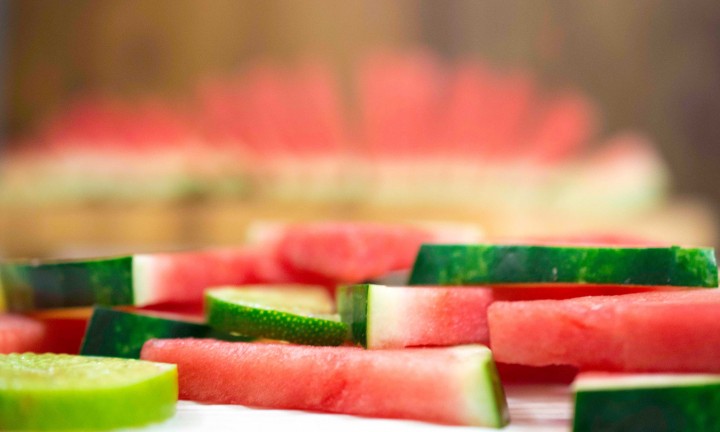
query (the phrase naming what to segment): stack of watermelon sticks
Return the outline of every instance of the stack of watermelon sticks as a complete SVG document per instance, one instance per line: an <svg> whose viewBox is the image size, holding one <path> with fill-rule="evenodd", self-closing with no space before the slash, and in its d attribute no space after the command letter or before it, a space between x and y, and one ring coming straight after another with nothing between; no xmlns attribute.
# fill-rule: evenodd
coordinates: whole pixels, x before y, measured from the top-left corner
<svg viewBox="0 0 720 432"><path fill-rule="evenodd" d="M528 380L567 384L574 379L574 430L716 430L720 425L720 293L718 287L718 271L713 249L661 245L603 237L499 244L481 241L479 233L463 226L314 223L264 225L253 233L254 242L235 249L127 256L83 261L7 262L0 267L6 308L16 313L0 317L0 350L48 352L48 328L58 326L58 317L91 315L78 356L53 354L12 354L0 356L0 428L37 429L121 427L159 421L172 415L175 397L204 403L305 410L499 428L511 422L505 387L514 382ZM38 416L33 406L65 417L62 423L50 414ZM91 398L96 415L88 416L86 405Z"/></svg>
<svg viewBox="0 0 720 432"><path fill-rule="evenodd" d="M652 143L632 131L619 131L611 136L601 135L602 117L588 96L574 90L545 88L528 70L501 70L476 59L447 64L428 52L421 51L396 54L375 54L359 60L344 89L339 75L328 65L307 59L291 66L269 61L246 64L243 70L224 78L207 79L178 101L151 95L138 99L92 95L66 104L0 159L0 203L7 205L127 202L153 203L208 199L341 205L415 206L440 203L454 207L554 209L563 212L584 210L588 202L608 213L654 209L665 202L668 180L666 166Z"/></svg>

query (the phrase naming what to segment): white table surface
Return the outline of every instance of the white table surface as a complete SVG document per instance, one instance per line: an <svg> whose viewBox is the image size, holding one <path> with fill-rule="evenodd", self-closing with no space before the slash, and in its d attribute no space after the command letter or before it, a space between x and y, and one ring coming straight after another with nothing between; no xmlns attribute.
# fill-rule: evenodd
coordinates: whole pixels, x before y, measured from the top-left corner
<svg viewBox="0 0 720 432"><path fill-rule="evenodd" d="M311 430L315 432L363 432L372 431L403 432L433 432L492 431L497 429L470 427L447 426L413 421L366 418L344 415L298 411L259 409L227 405L210 405L184 401L179 401L175 417L163 423L133 430L151 432L184 431L227 431L234 430L271 432L285 430ZM511 432L569 431L572 408L568 386L506 386L509 409L512 423L502 431Z"/></svg>

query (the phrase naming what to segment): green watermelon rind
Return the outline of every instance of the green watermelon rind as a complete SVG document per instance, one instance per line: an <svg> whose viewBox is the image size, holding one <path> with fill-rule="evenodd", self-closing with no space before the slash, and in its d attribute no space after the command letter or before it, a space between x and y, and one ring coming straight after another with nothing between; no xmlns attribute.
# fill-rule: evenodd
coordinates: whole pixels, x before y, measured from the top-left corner
<svg viewBox="0 0 720 432"><path fill-rule="evenodd" d="M23 378L22 372L0 365L0 430L100 430L142 426L166 420L174 415L178 392L177 366L136 360L72 356L60 354L10 354L0 356L0 363L27 363L35 378ZM64 365L69 362L73 364L69 367ZM75 370L82 371L74 375Z"/></svg>
<svg viewBox="0 0 720 432"><path fill-rule="evenodd" d="M681 375L649 374L633 374L620 377L606 376L594 378L591 385L580 375L574 383L574 408L573 431L601 430L608 431L651 430L704 431L717 430L720 423L720 375L685 374Z"/></svg>
<svg viewBox="0 0 720 432"><path fill-rule="evenodd" d="M177 320L137 313L116 310L103 307L95 307L87 327L80 351L80 355L139 359L142 346L147 340L165 338L211 338L232 341L247 341L251 338L219 331L205 324Z"/></svg>
<svg viewBox="0 0 720 432"><path fill-rule="evenodd" d="M679 246L640 248L590 247L515 245L479 245L423 245L418 253L409 281L409 285L477 285L539 283L561 283L699 287L714 288L718 287L718 270L713 248L683 248Z"/></svg>
<svg viewBox="0 0 720 432"><path fill-rule="evenodd" d="M337 300L337 309L342 322L346 323L349 328L349 335L348 339L352 342L367 348L368 344L368 301L372 284L358 284L356 285L345 285L338 287L336 298Z"/></svg>
<svg viewBox="0 0 720 432"><path fill-rule="evenodd" d="M76 261L28 261L6 262L0 265L0 276L5 296L6 308L11 311L26 311L36 309L87 306L95 304L108 305L132 305L134 300L132 277L132 256L122 256L113 258Z"/></svg>
<svg viewBox="0 0 720 432"><path fill-rule="evenodd" d="M343 344L348 338L348 326L339 319L285 311L252 303L244 304L236 299L231 301L224 299L217 293L227 289L223 288L218 290L209 289L206 293L205 298L207 323L217 330L232 333L238 333L250 337L285 341L299 344L323 346L337 346Z"/></svg>
<svg viewBox="0 0 720 432"><path fill-rule="evenodd" d="M25 312L34 310L97 305L108 306L144 306L158 302L158 284L162 285L165 281L157 279L157 265L153 254L137 254L133 255L94 259L46 261L42 260L10 261L0 264L0 285L6 310L13 312ZM4 303L0 299L0 307Z"/></svg>
<svg viewBox="0 0 720 432"><path fill-rule="evenodd" d="M450 348L459 352L466 349L483 349L483 356L482 360L468 363L468 369L463 381L465 387L466 403L465 411L468 417L467 423L499 428L506 426L510 421L510 417L505 392L491 350L485 346L475 345L464 345Z"/></svg>

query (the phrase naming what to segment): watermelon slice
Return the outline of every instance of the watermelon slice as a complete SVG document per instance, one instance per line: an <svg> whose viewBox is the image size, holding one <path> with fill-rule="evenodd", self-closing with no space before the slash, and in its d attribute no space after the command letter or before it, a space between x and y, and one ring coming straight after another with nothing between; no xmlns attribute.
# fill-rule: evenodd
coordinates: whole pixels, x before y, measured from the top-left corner
<svg viewBox="0 0 720 432"><path fill-rule="evenodd" d="M525 283L555 283L645 285L718 287L718 270L713 248L651 247L635 247L629 248L605 247L511 245L423 245L416 259L410 279L411 285L463 285Z"/></svg>
<svg viewBox="0 0 720 432"><path fill-rule="evenodd" d="M156 254L147 254L99 259L55 261L28 261L6 262L0 266L0 272L8 309L14 311L82 306L103 305L129 305L142 306L151 304L172 302L201 303L205 288L217 285L247 283L253 281L252 265L255 261L256 253L254 248L237 248Z"/></svg>
<svg viewBox="0 0 720 432"><path fill-rule="evenodd" d="M80 354L88 356L95 356L129 358L139 358L142 346L148 340L155 338L177 338L188 337L246 341L251 338L240 336L235 336L225 332L214 330L208 325L150 315L146 312L140 313L129 312L100 307L96 307L91 318L80 349Z"/></svg>
<svg viewBox="0 0 720 432"><path fill-rule="evenodd" d="M39 351L42 349L43 342L46 331L46 327L40 322L31 318L18 315L4 314L0 314L0 353L4 354L7 353Z"/></svg>
<svg viewBox="0 0 720 432"><path fill-rule="evenodd" d="M237 285L255 282L252 269L257 257L257 248L238 247L201 250L197 251L159 254L133 255L133 263L134 305L146 305L167 302L201 303L205 289L212 286L225 285Z"/></svg>
<svg viewBox="0 0 720 432"><path fill-rule="evenodd" d="M136 360L82 357L59 354L9 354L0 356L0 430L95 430L134 427L164 420L173 415L178 394L177 369L175 365L154 363Z"/></svg>
<svg viewBox="0 0 720 432"><path fill-rule="evenodd" d="M573 426L574 431L685 431L706 431L717 430L720 420L720 375L688 374L613 374L583 373L578 376L573 385L575 396L575 408Z"/></svg>
<svg viewBox="0 0 720 432"><path fill-rule="evenodd" d="M91 305L95 303L104 304L133 304L132 257L118 257L116 258L87 260L83 261L48 261L44 262L32 261L7 262L0 265L0 275L4 289L8 310L19 311Z"/></svg>
<svg viewBox="0 0 720 432"><path fill-rule="evenodd" d="M542 284L526 284L492 285L493 295L495 301L524 301L548 299L558 300L590 296L607 296L659 291L668 292L682 290L686 290L686 287L681 287L626 285L579 284L561 283L555 284L553 283L546 283Z"/></svg>
<svg viewBox="0 0 720 432"><path fill-rule="evenodd" d="M232 332L259 338L279 340L310 345L340 345L346 341L349 331L347 324L341 322L338 316L333 313L334 304L324 287L302 286L293 286L264 286L224 287L209 289L206 294L207 322L214 328L227 332Z"/></svg>
<svg viewBox="0 0 720 432"><path fill-rule="evenodd" d="M45 329L41 346L37 352L48 353L53 353L78 354L92 312L92 308L82 307L84 308L70 308L45 310L37 311L27 314L27 316L42 323Z"/></svg>
<svg viewBox="0 0 720 432"><path fill-rule="evenodd" d="M356 283L382 276L391 271L410 268L421 244L440 241L477 241L478 233L468 230L450 229L446 226L432 227L397 224L364 223L356 222L320 222L287 226L277 241L277 253L280 261L296 274L305 274L310 280L349 283Z"/></svg>
<svg viewBox="0 0 720 432"><path fill-rule="evenodd" d="M340 286L338 296L338 310L344 322L350 325L354 342L371 349L388 348L399 348L415 346L446 346L473 343L488 344L487 309L493 298L491 290L480 288L418 287L390 287L377 285Z"/></svg>
<svg viewBox="0 0 720 432"><path fill-rule="evenodd" d="M602 297L587 297L563 300L546 300L510 302L495 302L487 309L491 346L498 361L533 366L570 365L589 370L653 372L720 372L720 331L717 327L717 315L720 310L720 289L641 293Z"/></svg>
<svg viewBox="0 0 720 432"><path fill-rule="evenodd" d="M177 339L173 340L151 340L145 344L141 355L144 359L178 364L181 398L211 403L234 404L283 409L299 409L382 417L413 419L441 423L501 427L508 422L506 402L489 349L483 346L368 351L352 347L317 347L276 344L233 343L208 340Z"/></svg>

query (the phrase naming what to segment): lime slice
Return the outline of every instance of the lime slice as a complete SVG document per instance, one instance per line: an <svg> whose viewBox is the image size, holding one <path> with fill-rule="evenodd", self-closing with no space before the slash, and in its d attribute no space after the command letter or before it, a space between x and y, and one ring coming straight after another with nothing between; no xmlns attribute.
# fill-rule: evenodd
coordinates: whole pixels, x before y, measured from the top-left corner
<svg viewBox="0 0 720 432"><path fill-rule="evenodd" d="M341 345L348 336L348 325L341 322L338 315L333 314L333 302L326 290L322 287L308 286L284 286L266 287L250 286L248 287L224 287L208 290L206 294L206 310L208 324L217 329L253 337L279 340L310 345Z"/></svg>
<svg viewBox="0 0 720 432"><path fill-rule="evenodd" d="M175 365L135 360L75 356L60 354L9 354L0 356L0 429L5 430L92 430L139 426L164 420L173 416L178 395L177 369Z"/></svg>

